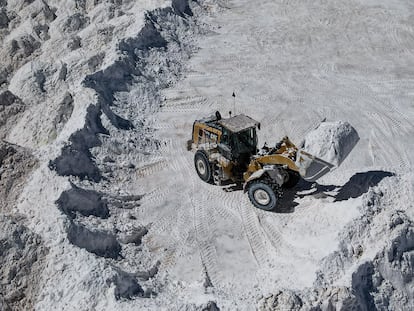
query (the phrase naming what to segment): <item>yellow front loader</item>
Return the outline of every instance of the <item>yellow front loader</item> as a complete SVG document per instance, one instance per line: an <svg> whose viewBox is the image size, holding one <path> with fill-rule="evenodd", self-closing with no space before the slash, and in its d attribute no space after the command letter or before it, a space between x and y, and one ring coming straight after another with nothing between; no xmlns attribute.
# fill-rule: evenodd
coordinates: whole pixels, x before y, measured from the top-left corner
<svg viewBox="0 0 414 311"><path fill-rule="evenodd" d="M260 129L260 123L249 117L242 114L223 119L218 111L213 116L194 121L192 137L187 144L187 149L195 152L194 161L196 172L202 180L208 183L219 185L223 185L227 183L234 183L242 185L252 204L258 208L266 210L272 210L276 208L279 200L283 194L283 188L293 188L301 178L313 182L333 169L335 165L310 154L294 145L286 136L273 147L265 147L258 149L257 129ZM359 138L355 130L351 127L345 134L341 133L340 139L347 144L345 153L341 155L341 163L356 144Z"/></svg>

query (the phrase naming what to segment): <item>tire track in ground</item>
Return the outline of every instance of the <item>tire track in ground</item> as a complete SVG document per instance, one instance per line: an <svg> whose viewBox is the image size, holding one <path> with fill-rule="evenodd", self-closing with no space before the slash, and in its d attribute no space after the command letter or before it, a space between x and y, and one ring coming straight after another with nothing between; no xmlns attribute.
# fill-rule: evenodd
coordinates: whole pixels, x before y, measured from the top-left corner
<svg viewBox="0 0 414 311"><path fill-rule="evenodd" d="M174 150L180 150L180 156L176 156L177 161L181 162L181 167L185 168L183 171L183 178L189 183L187 195L193 211L193 219L192 219L195 236L195 241L198 245L201 262L213 285L219 284L223 278L220 268L219 261L214 241L213 234L216 221L217 207L215 196L211 194L215 186L206 184L200 181L188 156L188 152L183 148L179 149L178 142L176 140ZM189 225L190 220L185 218L180 227L184 228Z"/></svg>
<svg viewBox="0 0 414 311"><path fill-rule="evenodd" d="M392 138L393 137L389 138L384 135L377 135L381 130L377 129L376 131L372 131L372 135L371 138L373 142L372 144L377 147L380 152L376 152L379 154L379 158L383 158L383 165L392 170L397 169L402 173L408 171L410 167L410 163L408 155L402 150L397 150L392 147L394 142L393 142Z"/></svg>
<svg viewBox="0 0 414 311"><path fill-rule="evenodd" d="M358 90L365 95L365 99L368 103L371 109L366 113L374 115L373 116L374 121L378 121L382 123L388 130L382 130L384 135L391 136L390 134L397 136L403 133L407 133L406 129L409 124L403 124L404 118L401 119L402 121L396 119L394 114L402 115L395 106L392 102L386 102L378 97L376 93L365 91L372 88L369 83L365 83L362 81L358 81L359 85L364 85L364 91L361 89ZM382 126L381 129L385 129Z"/></svg>
<svg viewBox="0 0 414 311"><path fill-rule="evenodd" d="M367 111L366 113L369 118L373 120L377 126L376 127L382 134L384 137L397 136L401 133L403 132L401 125L399 122L394 122L394 120L392 117L388 116L381 112L373 111Z"/></svg>
<svg viewBox="0 0 414 311"><path fill-rule="evenodd" d="M183 245L185 244L188 239L188 231L186 230L187 226L180 225L180 223L184 223L188 224L189 220L187 219L183 220L183 215L187 214L182 210L189 207L187 206L177 206L171 212L157 220L150 228L150 234L154 236L162 236L162 244L165 252L161 265L163 271L167 271L176 264L176 260L182 253L184 249ZM178 227L182 230L177 230Z"/></svg>
<svg viewBox="0 0 414 311"><path fill-rule="evenodd" d="M143 207L153 208L162 204L166 202L170 193L174 193L176 190L173 184L166 189L162 188L156 188L146 200L141 201ZM170 215L165 215L157 219L157 222L152 225L152 231L159 233L165 230L170 219Z"/></svg>
<svg viewBox="0 0 414 311"><path fill-rule="evenodd" d="M393 99L393 97L397 97L397 95L393 95L395 96L390 96L387 102L383 104L385 110L389 112L383 117L389 118L396 128L398 128L400 132L398 133L410 134L414 127L414 123L408 118L406 114L402 113L401 111ZM403 88L399 89L400 92L404 92L408 93L409 91L413 89L414 85L413 81L409 80L411 81L407 81L407 85ZM373 85L376 87L385 88L384 84L386 85L389 81L383 81L385 82L369 83L370 87ZM399 80L391 82L401 84L406 80ZM377 111L381 113L381 110ZM391 90L390 92L395 93Z"/></svg>
<svg viewBox="0 0 414 311"><path fill-rule="evenodd" d="M414 80L410 79L403 79L401 80L388 80L369 82L368 85L371 89L374 89L378 96L387 96L386 108L390 113L386 116L393 119L393 123L398 125L402 132L409 135L414 127L414 123L409 119L406 114L402 113L396 102L393 99L398 97L400 93L408 94L414 87Z"/></svg>
<svg viewBox="0 0 414 311"><path fill-rule="evenodd" d="M388 110L388 105L376 98L374 94L366 99L370 105L371 109L364 112L371 121L370 123L375 125L375 127L371 132L372 146L378 146L379 150L382 150L382 156L384 160L384 164L391 168L396 165L401 170L407 170L410 166L409 158L405 151L393 148L394 138L398 138L401 134L405 132L405 126L402 125L401 121L398 121L393 117L389 115L392 114L392 110L387 114L383 112Z"/></svg>
<svg viewBox="0 0 414 311"><path fill-rule="evenodd" d="M264 237L265 235L262 228L254 207L250 204L239 202L239 211L241 216L243 228L250 247L252 253L259 267L266 267L268 262L272 258L267 250L269 249L269 244Z"/></svg>
<svg viewBox="0 0 414 311"><path fill-rule="evenodd" d="M169 187L166 189L159 187L157 187L149 193L146 194L141 201L142 206L143 205L155 205L160 203L165 200L169 193L172 191L172 187Z"/></svg>
<svg viewBox="0 0 414 311"><path fill-rule="evenodd" d="M366 81L360 78L356 79L348 79L344 77L341 78L352 84L352 88L356 89L352 93L354 94L353 99L354 102L360 102L360 104L364 106L366 111L371 112L378 115L378 117L390 130L393 134L408 133L407 128L413 127L413 123L402 113L393 101L393 96L388 96L387 98L383 98L377 89L383 89L387 81ZM408 92L412 87L409 85L403 88ZM402 84L402 80L398 80L398 84ZM350 95L344 93L343 96Z"/></svg>
<svg viewBox="0 0 414 311"><path fill-rule="evenodd" d="M413 55L413 39L414 37L413 32L413 28L407 25L403 26L404 25L397 25L394 19L389 18L384 23L386 27L388 36L391 42L394 42L394 44L389 46L398 47L399 51L404 51L402 52L409 55ZM408 37L409 38L403 38Z"/></svg>
<svg viewBox="0 0 414 311"><path fill-rule="evenodd" d="M379 149L379 145L378 147L376 140L372 137L376 134L373 133L374 130L371 130L369 139L368 140L368 148L369 150L372 163L372 166L375 166L378 160L377 152Z"/></svg>
<svg viewBox="0 0 414 311"><path fill-rule="evenodd" d="M191 189L187 194L193 210L193 224L195 239L199 249L201 262L213 285L219 284L222 279L218 257L214 242L213 235L214 230L216 209L211 207L217 204L210 204L215 201L209 190L212 185L205 184L199 180L195 170L185 156L180 157L184 163L182 165L186 168L184 177L191 182L187 189ZM186 221L182 226L188 226L190 220Z"/></svg>
<svg viewBox="0 0 414 311"><path fill-rule="evenodd" d="M143 178L147 176L152 175L157 172L163 170L168 167L168 162L164 159L161 158L153 163L146 164L136 169L136 174L139 178Z"/></svg>
<svg viewBox="0 0 414 311"><path fill-rule="evenodd" d="M172 97L166 98L163 104L162 112L178 112L176 113L185 112L190 112L199 111L202 107L206 105L207 99L202 96L184 96L180 97Z"/></svg>
<svg viewBox="0 0 414 311"><path fill-rule="evenodd" d="M266 236L268 240L272 244L275 254L279 253L282 249L284 253L288 251L297 256L296 249L283 238L283 233L279 228L282 224L282 219L284 223L289 223L293 216L289 215L283 215L276 213L271 213L259 210L257 210L257 214L261 225Z"/></svg>
<svg viewBox="0 0 414 311"><path fill-rule="evenodd" d="M169 130L174 129L178 126L173 122L169 122L171 123L163 123L159 124L159 123L153 125L152 128L155 130Z"/></svg>
<svg viewBox="0 0 414 311"><path fill-rule="evenodd" d="M197 177L190 158L190 154L185 147L185 141L178 139L166 139L161 146L160 151L169 161L169 165L168 169L172 171L176 182L189 185L182 195L188 198L189 207L183 202L176 204L179 208L174 219L174 227L161 228L177 232L177 238L172 245L162 266L163 270L168 270L174 266L178 257L182 256L188 247L186 244L191 238L191 230L194 230L195 234L194 243L198 244L202 264L205 268L211 279L215 283L220 282L220 270L217 261L217 256L211 234L210 230L214 227L214 215L215 209L212 209L203 202L211 202L211 200L204 195L202 200L196 197L197 194L195 185ZM185 109L177 108L177 103L183 103L178 100L171 104L170 107L162 109L162 113L166 112L169 113L174 112L181 115L186 112L199 109L196 105L201 106L200 101L200 97L193 99L186 97ZM194 228L188 228L188 224L194 222ZM165 221L171 224L171 220L166 217ZM188 210L193 210L192 214L188 214ZM180 119L185 119L183 115Z"/></svg>
<svg viewBox="0 0 414 311"><path fill-rule="evenodd" d="M385 165L390 169L395 165L401 170L406 169L410 166L407 154L405 152L398 151L394 148L387 148L385 151L383 146L393 146L393 137L398 137L403 133L407 132L407 128L409 128L409 124L405 123L404 119L400 120L395 117L395 113L398 114L398 110L394 105L387 102L382 98L378 97L372 86L373 84L362 79L349 79L343 75L341 82L344 86L343 89L349 89L347 93L341 95L364 107L363 113L366 117L366 121L364 125L372 124L373 126L370 131L367 148L373 165ZM342 168L346 168L347 163L343 163ZM343 111L347 114L352 111Z"/></svg>
<svg viewBox="0 0 414 311"><path fill-rule="evenodd" d="M264 218L260 217L260 222L262 225L263 230L265 233L267 238L273 246L274 250L278 250L282 248L282 243L284 242L280 232L271 224Z"/></svg>
<svg viewBox="0 0 414 311"><path fill-rule="evenodd" d="M153 175L158 172L173 177L167 184L163 183L164 187L157 187L142 203L152 208L164 201L168 203L168 206L174 206L174 208L165 212L163 216L159 218L151 225L150 234L154 236L163 236L162 244L164 245L165 251L161 264L160 269L166 272L175 265L178 257L181 256L184 249L184 245L188 239L189 233L186 229L191 219L185 209L189 207L184 202L178 203L173 202L176 198L176 193L183 191L179 185L186 179L186 171L188 171L188 165L184 153L184 142L181 146L181 140L174 140L171 138L163 138L158 151L162 159L159 164L143 170L146 175ZM176 122L157 122L160 129L169 129L165 124L174 124L170 128L177 129ZM163 137L162 130L158 136ZM171 198L168 197L172 194Z"/></svg>
<svg viewBox="0 0 414 311"><path fill-rule="evenodd" d="M196 112L200 111L201 108L205 106L205 102L207 102L205 100L198 103L196 104L198 105L190 104L183 104L179 106L172 106L166 107L162 110L165 112L179 112Z"/></svg>
<svg viewBox="0 0 414 311"><path fill-rule="evenodd" d="M175 247L176 249L176 257L181 257L184 251L188 249L188 241L191 240L191 236L194 235L194 228L188 225L193 222L193 217L189 210L191 211L191 202L190 195L195 195L189 192L192 187L190 186L185 189L180 189L184 199L186 197L189 199L186 201L182 200L179 204L179 207L177 211L178 214L176 226L179 238ZM188 184L188 180L190 179L190 185L193 185L195 181L195 176L189 177L189 163L186 157L183 156L178 158L182 159L181 160L181 165L180 165L183 169L180 175L180 179L182 184ZM183 154L187 151L182 147L181 152L179 153Z"/></svg>
<svg viewBox="0 0 414 311"><path fill-rule="evenodd" d="M240 221L240 217L237 210L234 210L232 204L231 204L234 199L232 199L233 193L229 192L226 192L223 188L211 185L208 190L211 200L216 202L220 202L223 204L213 204L213 207L217 213L219 215L225 219L232 219L236 218Z"/></svg>
<svg viewBox="0 0 414 311"><path fill-rule="evenodd" d="M176 96L177 92L172 92L164 91L165 98L164 102L162 106L162 112L166 112L165 111L166 108L175 107L179 107L183 105L192 105L197 106L200 102L204 103L207 99L205 97L197 95L191 96L186 96L184 95L180 96ZM168 94L171 93L170 95Z"/></svg>
<svg viewBox="0 0 414 311"><path fill-rule="evenodd" d="M209 207L200 199L195 196L190 196L190 200L193 207L194 225L197 243L199 247L200 255L202 264L205 268L209 278L213 284L213 286L219 284L221 279L222 279L219 266L217 252L212 242L212 237L211 230L206 224L210 223L211 211L208 214ZM198 193L197 189L194 183L193 188L193 193Z"/></svg>
<svg viewBox="0 0 414 311"><path fill-rule="evenodd" d="M190 172L191 166L189 162L189 156L188 158L189 153L186 149L185 142L178 139L176 140L171 140L167 143L168 149L166 152L168 152L170 161L169 160L171 170L172 170L176 173L181 175L182 179L185 180L188 176L188 172Z"/></svg>
<svg viewBox="0 0 414 311"><path fill-rule="evenodd" d="M165 217L162 221L165 225L165 232L175 237L173 243L169 244L169 250L167 259L163 265L163 270L168 270L175 265L177 259L183 252L190 232L189 231L188 225L192 220L188 213L189 205L188 207L189 202L181 201L182 202L173 203L174 208ZM180 157L176 157L176 163L171 169L175 172L170 175L174 175L174 179L176 187L170 185L170 186L176 194L181 192L183 196L190 195L185 190L184 194L182 187L178 187L179 184L185 183L185 176L186 178L185 170L179 171L174 171L173 167L180 168L178 167L184 168L186 162L184 158ZM177 198L174 196L173 200Z"/></svg>

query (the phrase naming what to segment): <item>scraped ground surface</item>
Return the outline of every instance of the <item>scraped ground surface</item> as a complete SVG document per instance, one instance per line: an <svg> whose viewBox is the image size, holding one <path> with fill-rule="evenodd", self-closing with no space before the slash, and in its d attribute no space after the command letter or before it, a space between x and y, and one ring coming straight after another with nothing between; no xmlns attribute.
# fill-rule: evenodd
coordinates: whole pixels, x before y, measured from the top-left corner
<svg viewBox="0 0 414 311"><path fill-rule="evenodd" d="M126 130L116 126L105 111L97 116L109 133L95 132L101 143L90 149L102 180L60 176L48 167L49 162L59 156L70 135L83 127L88 105L97 102L94 90L79 83L84 77L114 64L118 56L111 34L105 55L87 64L82 55L92 58L94 53L83 47L79 52L52 51L53 58L63 57L69 68L68 82L46 83L46 101L67 107L49 114L37 112L34 103L14 127L8 124L7 141L31 148L41 164L28 180L14 210L27 216L25 224L45 241L48 252L35 305L40 309L174 310L212 308L211 300L222 310L282 309L293 309L291 301L276 303L273 294L287 290L298 292L322 286L319 275L324 274L325 286L365 287L355 274L364 263L372 261L391 247L389 223L396 211L405 215L392 222L398 225L412 226L413 213L414 93L414 4L407 0L359 1L253 1L204 1L202 10L190 5L195 13L188 25L176 14L166 19L174 32L163 31L170 48L162 51L151 49L145 57L143 74L155 78L149 82L125 81L125 87L114 90L114 111L133 124L135 129ZM287 134L296 145L325 118L329 121L348 121L358 132L361 140L340 167L314 184L302 182L286 193L279 209L271 213L255 209L242 191L225 190L202 182L195 173L192 153L186 150L186 141L191 137L192 121L216 111L246 114L261 122L260 144L273 145ZM115 19L113 32L121 38L135 37L144 23L144 11L170 5L168 1L144 1L135 7L122 4L129 15ZM25 86L25 72L48 61L47 48L30 68L30 62L15 73L9 88L25 102L30 102L34 91ZM411 281L394 284L410 300L406 303L385 296L372 302L365 297L367 310L373 305L401 309L413 302ZM404 253L409 263L414 258L412 236L406 233ZM46 122L54 113L69 120L60 127ZM99 5L88 14L104 24L106 16ZM96 44L92 26L87 26L79 35ZM64 101L60 83L75 98ZM353 255L347 262L339 251L348 248ZM136 29L125 27L127 17L134 18ZM56 61L55 69L44 66L56 76L62 63ZM97 129L94 120L88 119L87 129ZM373 221L361 225L359 220L368 215ZM42 90L37 90L36 100L44 99Z"/></svg>

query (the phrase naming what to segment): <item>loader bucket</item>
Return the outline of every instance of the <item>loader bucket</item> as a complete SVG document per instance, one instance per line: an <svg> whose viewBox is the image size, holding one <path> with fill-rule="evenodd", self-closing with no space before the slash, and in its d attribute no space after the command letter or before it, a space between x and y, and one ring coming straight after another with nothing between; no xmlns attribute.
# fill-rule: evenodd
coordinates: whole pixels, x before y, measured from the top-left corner
<svg viewBox="0 0 414 311"><path fill-rule="evenodd" d="M314 181L321 177L341 164L353 149L359 140L358 132L347 122L338 121L340 122L323 122L316 128L307 134L302 144L301 149L298 153L296 164L300 173L305 180Z"/></svg>
<svg viewBox="0 0 414 311"><path fill-rule="evenodd" d="M334 168L335 166L302 150L298 151L299 156L297 158L296 165L298 166L300 175L306 180L311 182L315 181L326 174Z"/></svg>

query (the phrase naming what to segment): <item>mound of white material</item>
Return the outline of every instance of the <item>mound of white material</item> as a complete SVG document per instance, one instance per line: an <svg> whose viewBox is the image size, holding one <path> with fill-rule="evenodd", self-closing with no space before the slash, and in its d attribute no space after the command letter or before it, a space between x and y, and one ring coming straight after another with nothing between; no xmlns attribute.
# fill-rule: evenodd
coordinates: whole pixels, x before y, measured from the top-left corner
<svg viewBox="0 0 414 311"><path fill-rule="evenodd" d="M345 159L355 146L359 140L359 136L355 129L347 122L339 121L335 122L322 122L317 128L306 135L303 144L303 150L336 166L339 166Z"/></svg>

